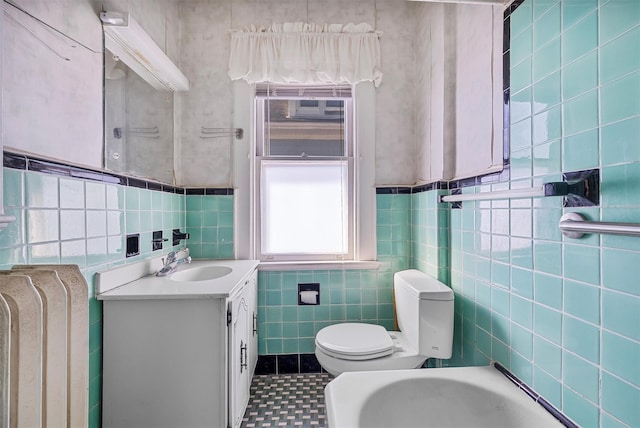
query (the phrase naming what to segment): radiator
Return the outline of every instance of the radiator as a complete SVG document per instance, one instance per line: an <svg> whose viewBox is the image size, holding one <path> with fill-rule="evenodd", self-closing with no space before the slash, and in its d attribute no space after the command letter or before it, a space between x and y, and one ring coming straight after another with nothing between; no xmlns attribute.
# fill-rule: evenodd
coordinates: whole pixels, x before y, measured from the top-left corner
<svg viewBox="0 0 640 428"><path fill-rule="evenodd" d="M46 428L71 427L86 427L88 423L88 359L89 355L88 336L88 286L77 265L15 265L12 270L0 271L0 428L42 427Z"/></svg>

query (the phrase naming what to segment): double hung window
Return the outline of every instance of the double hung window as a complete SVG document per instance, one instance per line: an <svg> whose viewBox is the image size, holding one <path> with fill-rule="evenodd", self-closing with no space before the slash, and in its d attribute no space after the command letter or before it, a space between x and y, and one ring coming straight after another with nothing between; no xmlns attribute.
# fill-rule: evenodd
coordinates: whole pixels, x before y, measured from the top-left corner
<svg viewBox="0 0 640 428"><path fill-rule="evenodd" d="M254 193L255 219L255 237L257 256L264 261L291 261L352 260L354 256L354 205L355 197L353 148L353 103L350 87L336 86L311 86L263 85L256 88L256 167Z"/></svg>

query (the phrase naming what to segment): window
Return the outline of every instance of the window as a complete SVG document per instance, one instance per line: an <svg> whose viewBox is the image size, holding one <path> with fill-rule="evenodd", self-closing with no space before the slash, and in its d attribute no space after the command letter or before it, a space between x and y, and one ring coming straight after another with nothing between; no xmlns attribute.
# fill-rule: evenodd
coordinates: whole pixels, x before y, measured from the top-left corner
<svg viewBox="0 0 640 428"><path fill-rule="evenodd" d="M350 87L263 86L256 89L256 169L254 190L257 258L264 261L352 260L354 256L355 217L354 212L355 189L353 152L353 104Z"/></svg>

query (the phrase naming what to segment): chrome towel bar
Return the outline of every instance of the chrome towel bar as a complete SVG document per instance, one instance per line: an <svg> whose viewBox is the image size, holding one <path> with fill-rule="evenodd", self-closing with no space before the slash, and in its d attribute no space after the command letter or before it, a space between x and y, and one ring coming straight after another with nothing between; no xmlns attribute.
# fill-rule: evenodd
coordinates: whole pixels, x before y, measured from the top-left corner
<svg viewBox="0 0 640 428"><path fill-rule="evenodd" d="M560 220L559 227L564 236L573 239L578 239L587 234L599 233L600 234L610 234L628 236L640 236L640 223L628 223L600 222L586 221L584 216L578 213L572 212L563 215Z"/></svg>
<svg viewBox="0 0 640 428"><path fill-rule="evenodd" d="M242 139L244 135L244 131L243 128L226 128L206 127L202 126L201 129L200 139L206 139L225 138L233 135L237 139Z"/></svg>

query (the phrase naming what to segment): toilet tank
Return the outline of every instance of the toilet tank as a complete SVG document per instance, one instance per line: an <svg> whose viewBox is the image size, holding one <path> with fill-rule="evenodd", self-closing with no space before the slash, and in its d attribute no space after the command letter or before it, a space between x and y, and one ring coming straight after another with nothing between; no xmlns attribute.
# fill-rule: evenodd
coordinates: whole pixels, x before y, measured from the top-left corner
<svg viewBox="0 0 640 428"><path fill-rule="evenodd" d="M453 337L454 297L452 289L436 279L418 270L412 269L398 272L394 276L394 288L397 318L400 331L402 331L409 342L422 355L432 358L438 358L447 359L451 357Z"/></svg>

